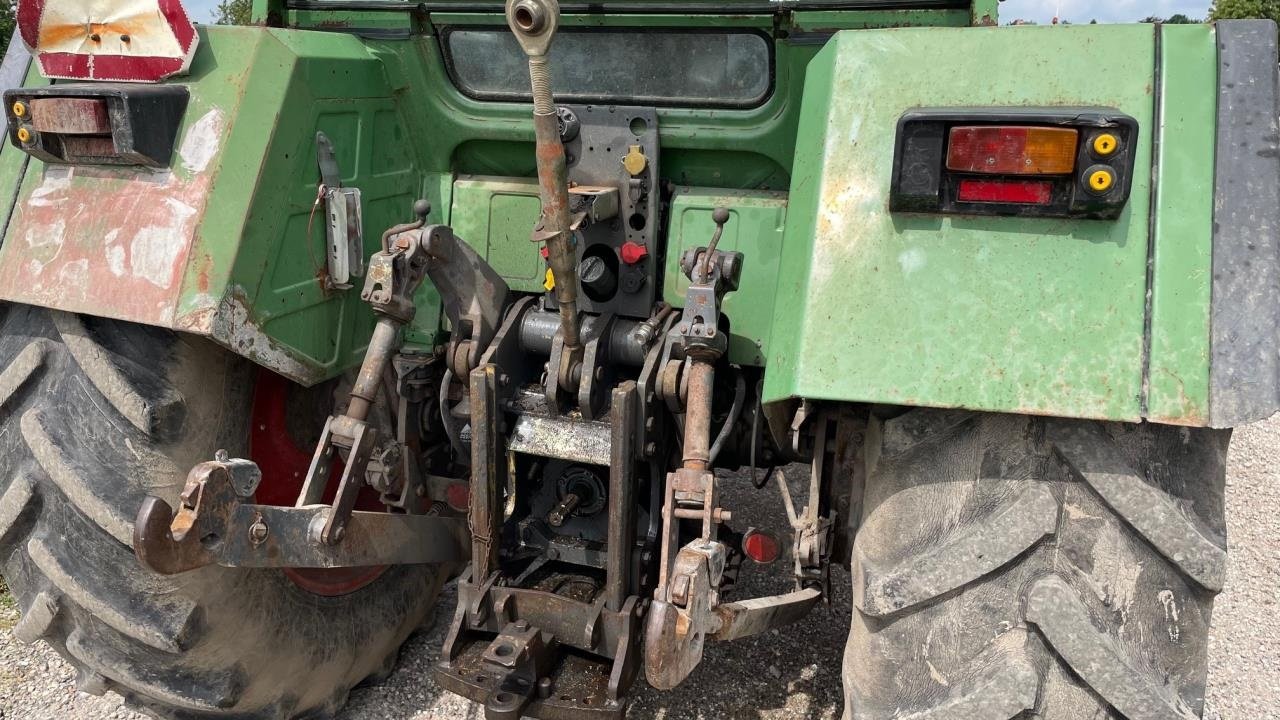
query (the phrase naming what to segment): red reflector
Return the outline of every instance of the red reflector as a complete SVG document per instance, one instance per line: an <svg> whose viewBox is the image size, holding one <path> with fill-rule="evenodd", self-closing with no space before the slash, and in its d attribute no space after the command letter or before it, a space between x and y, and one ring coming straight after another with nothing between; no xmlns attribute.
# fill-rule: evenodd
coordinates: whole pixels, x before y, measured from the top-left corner
<svg viewBox="0 0 1280 720"><path fill-rule="evenodd" d="M464 512L468 510L470 493L468 484L464 483L452 483L447 486L446 491L446 502L451 509L460 512Z"/></svg>
<svg viewBox="0 0 1280 720"><path fill-rule="evenodd" d="M1074 129L1010 126L963 126L950 129L947 159L947 168L952 171L994 174L1025 174L1029 175L1068 174L1074 171L1079 132Z"/></svg>
<svg viewBox="0 0 1280 720"><path fill-rule="evenodd" d="M769 533L751 528L744 536L742 542L742 548L747 557L757 564L770 564L778 558L780 553L780 545L776 537Z"/></svg>
<svg viewBox="0 0 1280 720"><path fill-rule="evenodd" d="M1042 205L1050 205L1052 194L1052 183L1048 181L961 180L959 184L957 201L976 203L1004 203Z"/></svg>
<svg viewBox="0 0 1280 720"><path fill-rule="evenodd" d="M42 74L48 78L154 82L188 70L200 38L194 24L179 0L18 0L16 8L17 33L30 51Z"/></svg>

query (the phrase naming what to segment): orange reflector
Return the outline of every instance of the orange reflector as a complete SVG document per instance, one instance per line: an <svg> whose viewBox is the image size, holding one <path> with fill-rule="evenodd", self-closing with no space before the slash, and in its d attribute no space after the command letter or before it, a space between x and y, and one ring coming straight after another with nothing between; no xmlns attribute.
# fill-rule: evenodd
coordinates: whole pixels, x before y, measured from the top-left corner
<svg viewBox="0 0 1280 720"><path fill-rule="evenodd" d="M755 529L749 529L743 537L742 546L744 554L754 562L758 564L769 564L775 561L780 555L780 544L776 537L769 533Z"/></svg>
<svg viewBox="0 0 1280 720"><path fill-rule="evenodd" d="M1016 126L961 126L951 128L947 154L947 168L952 171L991 174L1044 175L1067 174L1074 172L1079 135L1076 129Z"/></svg>

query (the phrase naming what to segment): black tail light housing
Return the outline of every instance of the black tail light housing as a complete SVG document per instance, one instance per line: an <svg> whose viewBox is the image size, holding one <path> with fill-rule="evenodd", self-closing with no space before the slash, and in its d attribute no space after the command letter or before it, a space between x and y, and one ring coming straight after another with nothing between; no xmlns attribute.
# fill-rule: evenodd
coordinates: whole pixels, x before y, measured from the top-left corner
<svg viewBox="0 0 1280 720"><path fill-rule="evenodd" d="M179 128L189 100L189 90L183 85L155 85L96 83L75 83L8 90L3 95L10 143L45 163L168 167Z"/></svg>
<svg viewBox="0 0 1280 720"><path fill-rule="evenodd" d="M890 200L891 211L912 213L1112 219L1120 216L1130 197L1139 132L1137 120L1108 108L955 108L914 110L905 114L898 123ZM1077 134L1074 162L1067 171L1059 167L1047 172L1005 172L1004 164L992 163L996 170L977 173L975 163L955 169L949 145L957 130L984 129L1074 130Z"/></svg>

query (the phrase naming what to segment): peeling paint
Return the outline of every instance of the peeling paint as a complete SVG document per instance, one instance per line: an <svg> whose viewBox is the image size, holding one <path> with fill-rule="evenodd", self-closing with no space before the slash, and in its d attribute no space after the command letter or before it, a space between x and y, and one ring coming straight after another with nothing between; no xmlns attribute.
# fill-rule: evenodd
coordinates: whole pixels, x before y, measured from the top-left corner
<svg viewBox="0 0 1280 720"><path fill-rule="evenodd" d="M323 378L325 372L321 368L302 362L262 331L244 299L243 288L233 287L221 301L217 310L213 315L210 330L213 338L235 352L298 382L309 385Z"/></svg>
<svg viewBox="0 0 1280 720"><path fill-rule="evenodd" d="M190 127L178 152L184 168L196 173L204 172L213 158L218 154L223 133L223 119L220 111L215 108L210 110Z"/></svg>
<svg viewBox="0 0 1280 720"><path fill-rule="evenodd" d="M130 244L130 263L133 275L147 280L158 287L169 288L175 279L174 267L188 246L188 235L183 232L189 228L196 210L186 203L171 197L165 197L161 203L170 211L167 223L143 228L135 234Z"/></svg>
<svg viewBox="0 0 1280 720"><path fill-rule="evenodd" d="M119 168L85 167L70 168L47 166L33 192L17 206L10 232L25 242L25 252L0 254L0 296L11 301L120 318L151 325L172 326L189 257L210 191L211 179L207 172L186 177L178 173Z"/></svg>

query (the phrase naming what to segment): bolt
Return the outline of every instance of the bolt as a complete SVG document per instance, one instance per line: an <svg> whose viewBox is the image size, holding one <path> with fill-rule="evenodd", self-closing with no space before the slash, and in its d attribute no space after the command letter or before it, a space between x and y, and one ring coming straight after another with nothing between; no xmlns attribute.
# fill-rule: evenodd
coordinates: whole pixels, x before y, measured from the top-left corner
<svg viewBox="0 0 1280 720"><path fill-rule="evenodd" d="M645 447L645 456L654 456L657 451L657 446L655 442L648 442Z"/></svg>
<svg viewBox="0 0 1280 720"><path fill-rule="evenodd" d="M538 682L537 690L539 697L544 699L549 698L552 693L552 682L550 677L541 677Z"/></svg>
<svg viewBox="0 0 1280 720"><path fill-rule="evenodd" d="M92 33L89 37L90 40L94 42L98 42L102 39L98 33Z"/></svg>
<svg viewBox="0 0 1280 720"><path fill-rule="evenodd" d="M333 542L341 542L345 535L345 527L339 526L334 529L332 535Z"/></svg>
<svg viewBox="0 0 1280 720"><path fill-rule="evenodd" d="M259 516L251 525L249 529L249 535L252 545L257 546L262 544L267 539L269 532L269 528Z"/></svg>
<svg viewBox="0 0 1280 720"><path fill-rule="evenodd" d="M655 429L656 422L654 417L650 416L645 419L644 427L646 431L651 432Z"/></svg>
<svg viewBox="0 0 1280 720"><path fill-rule="evenodd" d="M415 488L415 492L416 496L420 498L426 496L426 490L425 486L420 485Z"/></svg>

